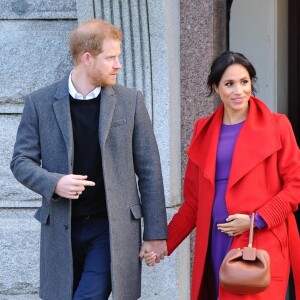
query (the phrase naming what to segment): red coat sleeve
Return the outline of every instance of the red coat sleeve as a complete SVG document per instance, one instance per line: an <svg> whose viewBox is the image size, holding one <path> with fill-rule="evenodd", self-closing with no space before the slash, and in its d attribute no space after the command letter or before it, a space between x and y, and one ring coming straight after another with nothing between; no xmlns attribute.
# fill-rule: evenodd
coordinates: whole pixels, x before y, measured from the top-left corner
<svg viewBox="0 0 300 300"><path fill-rule="evenodd" d="M269 228L274 227L285 221L290 213L297 210L300 202L300 152L290 123L285 115L275 115L277 118L277 123L281 141L282 147L277 154L278 170L283 186L279 193L271 199L257 211L267 224Z"/></svg>
<svg viewBox="0 0 300 300"><path fill-rule="evenodd" d="M191 160L188 160L187 167L185 175L184 184L184 201L179 210L173 217L171 221L168 226L168 237L167 244L169 256L173 252L178 245L189 235L196 225L197 218L198 198L198 170Z"/></svg>

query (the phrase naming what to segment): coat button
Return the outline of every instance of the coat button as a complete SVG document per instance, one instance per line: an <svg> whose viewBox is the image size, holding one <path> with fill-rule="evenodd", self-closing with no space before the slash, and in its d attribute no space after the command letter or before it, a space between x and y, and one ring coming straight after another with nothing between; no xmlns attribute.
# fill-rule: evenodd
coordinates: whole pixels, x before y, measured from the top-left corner
<svg viewBox="0 0 300 300"><path fill-rule="evenodd" d="M64 226L65 230L68 230L69 228L69 227L66 223Z"/></svg>

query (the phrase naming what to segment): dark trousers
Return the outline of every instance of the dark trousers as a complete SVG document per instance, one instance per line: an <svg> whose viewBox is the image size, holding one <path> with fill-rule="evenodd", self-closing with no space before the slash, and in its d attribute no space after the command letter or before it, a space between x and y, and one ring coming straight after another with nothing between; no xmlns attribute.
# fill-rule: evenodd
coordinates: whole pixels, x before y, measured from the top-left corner
<svg viewBox="0 0 300 300"><path fill-rule="evenodd" d="M107 300L111 292L111 278L110 261L109 228L107 218L103 218L98 216L90 216L88 217L72 220L72 240L73 260L74 278L73 291L74 295L73 300Z"/></svg>

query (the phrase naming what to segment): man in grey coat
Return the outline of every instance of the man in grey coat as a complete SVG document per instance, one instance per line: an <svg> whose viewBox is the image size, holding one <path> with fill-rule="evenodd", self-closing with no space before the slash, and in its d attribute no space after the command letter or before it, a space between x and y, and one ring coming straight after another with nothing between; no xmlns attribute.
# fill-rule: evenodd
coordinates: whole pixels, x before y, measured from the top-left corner
<svg viewBox="0 0 300 300"><path fill-rule="evenodd" d="M165 256L167 251L164 241L167 237L167 224L160 162L158 150L150 119L141 93L116 84L116 76L121 67L119 60L121 49L122 32L111 24L101 20L94 19L84 23L71 33L70 44L74 67L71 73L66 75L62 80L26 96L24 108L17 134L11 166L12 171L17 180L30 189L42 196L42 204L34 216L41 223L40 276L40 297L45 300L81 300L86 299L101 300L108 299L112 290L113 300L134 300L139 298L141 293L141 263L139 258L143 253L152 251L156 253L157 262ZM144 222L143 245L141 246L141 218Z"/></svg>

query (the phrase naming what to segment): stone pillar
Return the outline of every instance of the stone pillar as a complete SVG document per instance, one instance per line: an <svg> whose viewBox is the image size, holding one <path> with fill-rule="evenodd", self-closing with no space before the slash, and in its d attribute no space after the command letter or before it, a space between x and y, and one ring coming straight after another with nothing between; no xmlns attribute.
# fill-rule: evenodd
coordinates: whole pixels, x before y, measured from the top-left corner
<svg viewBox="0 0 300 300"><path fill-rule="evenodd" d="M198 118L210 114L218 105L220 101L216 98L207 98L206 82L212 60L221 53L226 50L226 0L181 0L181 30L180 32L181 40L180 48L181 54L181 128L182 152L183 162L182 166L184 171L186 164L186 150L192 135L194 123Z"/></svg>

